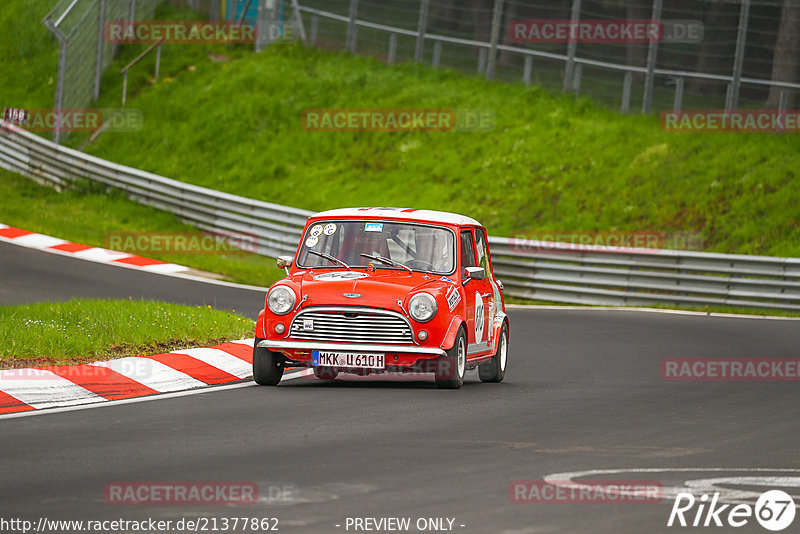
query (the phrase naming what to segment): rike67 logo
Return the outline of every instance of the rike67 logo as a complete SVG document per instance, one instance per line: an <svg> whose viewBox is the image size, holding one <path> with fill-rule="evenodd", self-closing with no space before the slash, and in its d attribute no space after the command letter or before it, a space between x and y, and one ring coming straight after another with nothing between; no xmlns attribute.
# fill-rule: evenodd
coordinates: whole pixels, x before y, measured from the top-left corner
<svg viewBox="0 0 800 534"><path fill-rule="evenodd" d="M763 528L773 531L782 531L792 524L796 514L795 503L790 495L780 490L771 490L763 493L754 505L746 504L719 504L719 493L714 493L710 500L708 494L702 494L698 499L692 493L677 493L668 521L667 526L718 527L727 526L736 528L748 525L754 518Z"/></svg>

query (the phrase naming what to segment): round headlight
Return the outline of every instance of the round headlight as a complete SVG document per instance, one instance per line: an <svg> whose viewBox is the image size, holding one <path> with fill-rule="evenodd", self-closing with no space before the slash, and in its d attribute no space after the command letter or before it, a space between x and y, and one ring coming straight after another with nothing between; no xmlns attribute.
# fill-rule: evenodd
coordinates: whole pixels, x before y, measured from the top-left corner
<svg viewBox="0 0 800 534"><path fill-rule="evenodd" d="M409 313L413 319L419 322L425 322L431 319L437 312L437 306L435 298L431 294L422 292L415 295L409 300Z"/></svg>
<svg viewBox="0 0 800 534"><path fill-rule="evenodd" d="M292 310L296 301L295 293L288 287L283 285L279 285L272 288L269 292L267 298L267 304L272 312L279 315L283 315Z"/></svg>

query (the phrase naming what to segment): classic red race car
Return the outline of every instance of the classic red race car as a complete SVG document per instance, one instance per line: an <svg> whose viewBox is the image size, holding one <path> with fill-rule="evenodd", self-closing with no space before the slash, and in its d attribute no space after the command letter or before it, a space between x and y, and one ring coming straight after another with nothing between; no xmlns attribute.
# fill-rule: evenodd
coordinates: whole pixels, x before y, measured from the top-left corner
<svg viewBox="0 0 800 534"><path fill-rule="evenodd" d="M466 370L477 367L483 382L501 382L505 375L510 325L505 310L501 282L494 277L485 228L469 217L436 211L394 208L352 208L319 212L308 219L295 257L278 257L277 266L285 269L288 275L271 286L257 321L253 360L254 381L262 385L278 385L287 366L312 367L317 378L334 380L341 371L362 375L387 372L408 372L435 373L436 384L444 388L461 388Z"/></svg>

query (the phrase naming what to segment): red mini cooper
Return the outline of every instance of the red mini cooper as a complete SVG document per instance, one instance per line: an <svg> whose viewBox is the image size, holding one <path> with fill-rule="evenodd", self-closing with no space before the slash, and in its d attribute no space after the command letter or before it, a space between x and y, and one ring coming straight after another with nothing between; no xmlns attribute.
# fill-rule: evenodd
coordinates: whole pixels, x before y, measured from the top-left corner
<svg viewBox="0 0 800 534"><path fill-rule="evenodd" d="M485 229L476 220L457 214L425 210L390 208L352 208L319 212L308 219L295 257L279 257L277 263L288 275L270 287L257 321L253 361L254 381L262 385L277 385L286 366L312 367L318 379L334 379L341 371L362 375L387 372L433 372L440 388L461 388L466 370L477 367L482 382L501 382L504 377L508 351L509 323L505 311L501 282L494 277Z"/></svg>

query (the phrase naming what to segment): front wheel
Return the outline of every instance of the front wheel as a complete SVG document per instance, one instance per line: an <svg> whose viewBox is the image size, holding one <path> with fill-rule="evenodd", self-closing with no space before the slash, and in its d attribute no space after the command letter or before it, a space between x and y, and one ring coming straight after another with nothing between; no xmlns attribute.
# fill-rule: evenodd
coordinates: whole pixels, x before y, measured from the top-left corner
<svg viewBox="0 0 800 534"><path fill-rule="evenodd" d="M453 347L447 351L447 355L440 360L435 373L436 384L439 388L448 389L458 389L462 387L466 368L466 335L463 329L460 329Z"/></svg>
<svg viewBox="0 0 800 534"><path fill-rule="evenodd" d="M256 339L254 343L253 362L253 374L254 380L257 384L273 386L278 384L282 377L284 371L285 361L284 357L279 353L273 352L265 348L257 346L259 339Z"/></svg>
<svg viewBox="0 0 800 534"><path fill-rule="evenodd" d="M504 324L501 331L496 353L490 361L478 366L479 377L482 382L501 382L504 377L507 362L508 342L508 330L506 325Z"/></svg>

